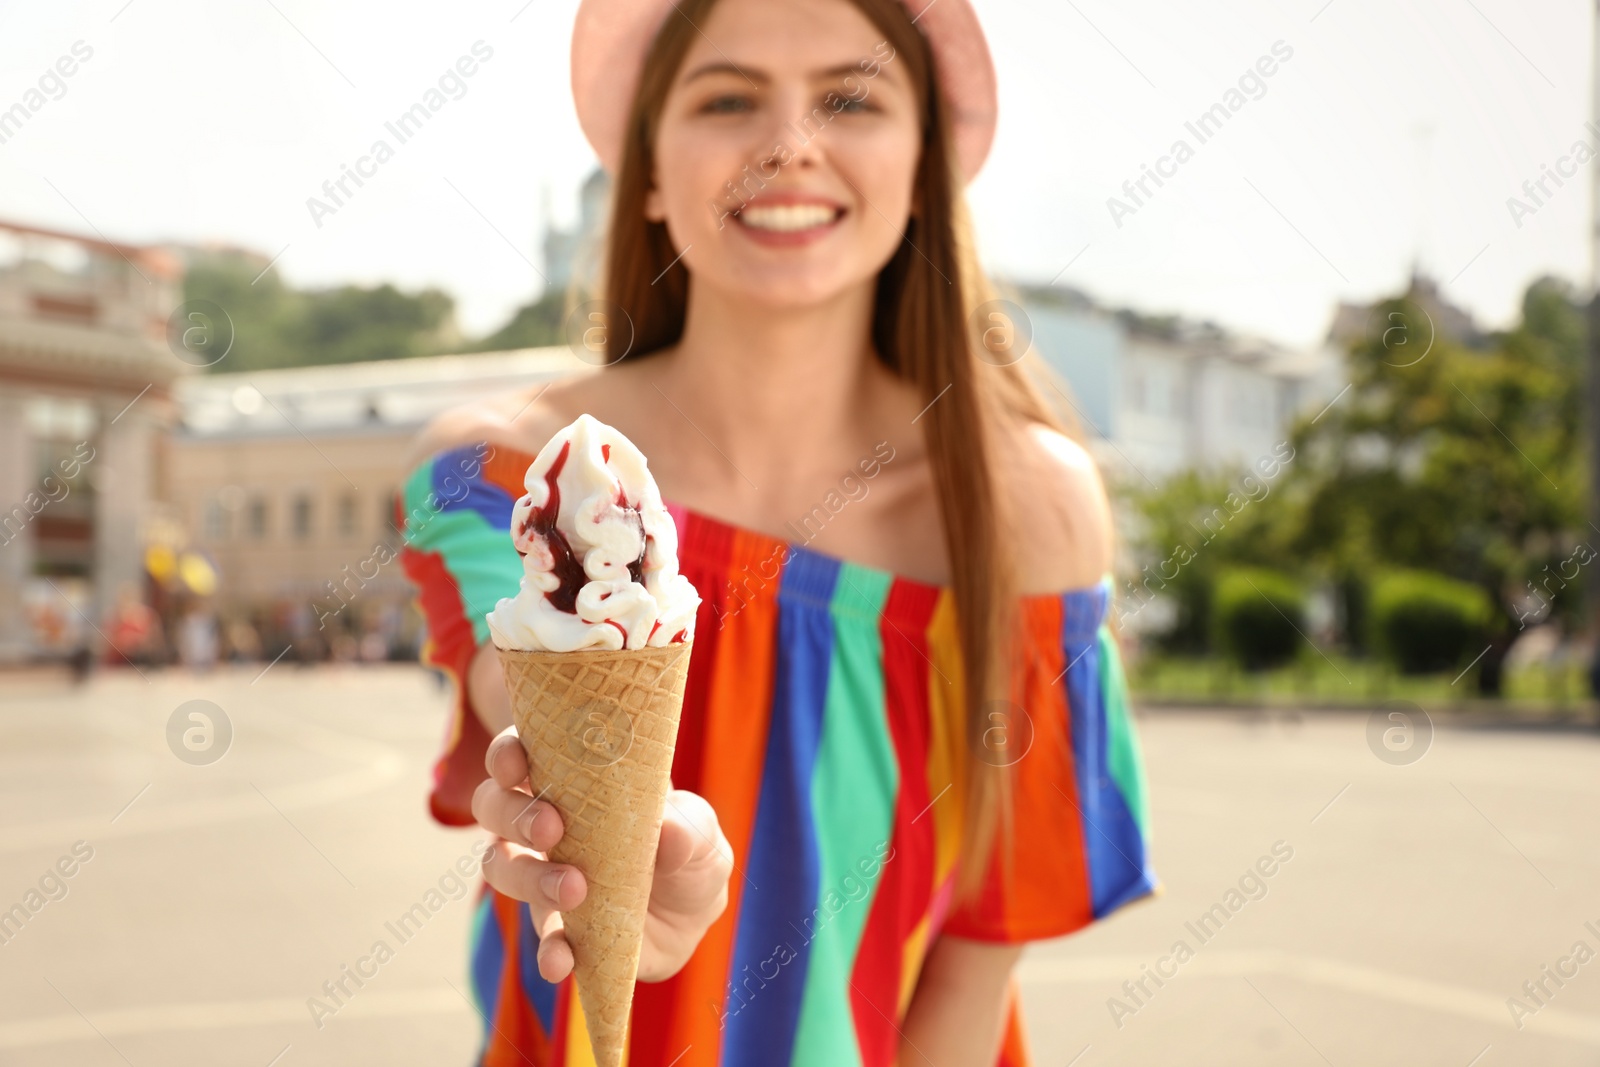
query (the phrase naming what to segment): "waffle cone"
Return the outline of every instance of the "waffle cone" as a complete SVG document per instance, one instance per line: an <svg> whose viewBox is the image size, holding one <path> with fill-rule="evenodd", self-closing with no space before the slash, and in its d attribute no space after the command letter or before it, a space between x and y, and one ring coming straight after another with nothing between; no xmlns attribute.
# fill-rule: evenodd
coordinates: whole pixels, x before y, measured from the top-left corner
<svg viewBox="0 0 1600 1067"><path fill-rule="evenodd" d="M692 641L659 647L555 653L499 650L518 732L529 759L532 786L560 811L565 827L562 839L548 854L549 860L577 867L585 876L588 891L581 905L561 914L574 959L574 975L597 1067L622 1067L659 832L666 800Z"/></svg>

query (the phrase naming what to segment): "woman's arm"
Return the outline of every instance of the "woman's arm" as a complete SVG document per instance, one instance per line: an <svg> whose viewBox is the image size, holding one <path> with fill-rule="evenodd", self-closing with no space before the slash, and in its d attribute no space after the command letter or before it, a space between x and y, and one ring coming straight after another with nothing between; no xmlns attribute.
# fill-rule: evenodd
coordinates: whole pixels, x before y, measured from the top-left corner
<svg viewBox="0 0 1600 1067"><path fill-rule="evenodd" d="M504 680L502 669L495 645L487 640L478 648L471 661L467 677L469 704L491 737L497 735L513 724L509 693Z"/></svg>
<svg viewBox="0 0 1600 1067"><path fill-rule="evenodd" d="M1011 973L1025 945L981 942L947 935L939 937L925 962L904 1021L897 1067L994 1067L1000 1053Z"/></svg>

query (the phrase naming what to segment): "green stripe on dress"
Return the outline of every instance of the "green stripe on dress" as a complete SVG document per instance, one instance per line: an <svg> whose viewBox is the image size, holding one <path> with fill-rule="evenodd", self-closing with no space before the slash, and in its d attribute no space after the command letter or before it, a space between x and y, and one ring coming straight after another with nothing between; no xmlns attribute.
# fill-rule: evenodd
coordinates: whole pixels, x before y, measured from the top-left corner
<svg viewBox="0 0 1600 1067"><path fill-rule="evenodd" d="M851 1009L851 976L878 878L863 879L860 864L875 861L892 832L894 803L899 786L899 772L886 714L879 619L893 576L843 562L830 606L834 635L822 736L811 786L811 799L819 852L818 909L792 1062L857 1067L862 1061Z"/></svg>
<svg viewBox="0 0 1600 1067"><path fill-rule="evenodd" d="M437 510L441 502L436 496L432 507L428 501L433 492L433 463L421 465L409 478L403 491L406 514L405 541L420 552L438 552L455 584L478 645L490 640L486 615L507 592L517 590L522 574L521 556L509 550L510 530L493 528L477 510L445 504L446 510Z"/></svg>
<svg viewBox="0 0 1600 1067"><path fill-rule="evenodd" d="M1100 684L1105 706L1108 769L1137 825L1141 836L1148 846L1149 834L1147 788L1141 752L1131 727L1126 684L1118 650L1108 625L1102 623L1097 634Z"/></svg>

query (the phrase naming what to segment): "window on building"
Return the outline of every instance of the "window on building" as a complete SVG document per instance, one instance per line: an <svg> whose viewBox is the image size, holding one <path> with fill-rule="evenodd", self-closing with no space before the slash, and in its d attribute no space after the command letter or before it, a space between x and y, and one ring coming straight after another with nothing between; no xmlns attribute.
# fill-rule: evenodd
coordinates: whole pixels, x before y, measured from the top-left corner
<svg viewBox="0 0 1600 1067"><path fill-rule="evenodd" d="M1171 384L1165 368L1159 367L1152 369L1149 382L1146 409L1149 413L1160 416L1168 416L1173 413L1171 399Z"/></svg>
<svg viewBox="0 0 1600 1067"><path fill-rule="evenodd" d="M48 395L38 395L28 399L25 409L25 415L32 437L52 441L87 441L95 432L97 421L94 407L86 400Z"/></svg>
<svg viewBox="0 0 1600 1067"><path fill-rule="evenodd" d="M378 502L379 520L378 529L381 537L390 538L396 536L395 507L396 490L390 490L380 494Z"/></svg>
<svg viewBox="0 0 1600 1067"><path fill-rule="evenodd" d="M1270 397L1263 383L1258 380L1246 379L1240 381L1229 395L1230 417L1239 425L1251 427L1261 427L1269 425L1269 411Z"/></svg>
<svg viewBox="0 0 1600 1067"><path fill-rule="evenodd" d="M291 522L293 535L298 539L304 539L309 538L311 534L313 513L313 501L309 494L300 494L295 497L292 504L292 517Z"/></svg>
<svg viewBox="0 0 1600 1067"><path fill-rule="evenodd" d="M246 507L246 525L249 537L256 540L264 539L267 535L268 515L268 505L266 499L260 496L255 496L250 499Z"/></svg>
<svg viewBox="0 0 1600 1067"><path fill-rule="evenodd" d="M213 496L205 502L203 523L206 541L219 542L227 539L229 535L229 524L230 513L220 498Z"/></svg>
<svg viewBox="0 0 1600 1067"><path fill-rule="evenodd" d="M338 521L337 526L339 534L346 537L353 536L357 531L357 500L354 494L346 493L340 497L338 505Z"/></svg>

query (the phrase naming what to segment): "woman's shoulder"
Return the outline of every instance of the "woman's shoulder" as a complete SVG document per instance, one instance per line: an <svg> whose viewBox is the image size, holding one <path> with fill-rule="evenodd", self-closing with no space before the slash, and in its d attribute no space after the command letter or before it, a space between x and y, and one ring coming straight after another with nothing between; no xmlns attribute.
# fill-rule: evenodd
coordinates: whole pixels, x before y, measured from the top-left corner
<svg viewBox="0 0 1600 1067"><path fill-rule="evenodd" d="M1013 431L1002 447L999 479L1011 517L1022 594L1052 593L1095 585L1112 568L1114 540L1110 505L1096 461L1082 444L1051 426L1031 421Z"/></svg>
<svg viewBox="0 0 1600 1067"><path fill-rule="evenodd" d="M403 469L409 472L441 453L485 443L493 447L533 454L560 429L570 421L564 402L578 379L590 377L585 374L495 395L448 409L433 417L415 437L404 458Z"/></svg>

